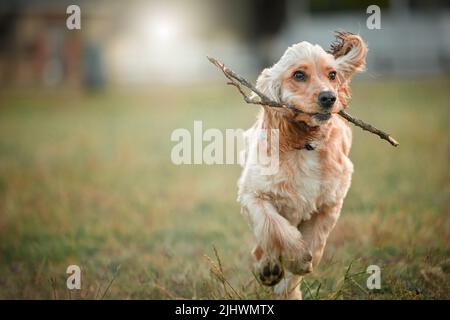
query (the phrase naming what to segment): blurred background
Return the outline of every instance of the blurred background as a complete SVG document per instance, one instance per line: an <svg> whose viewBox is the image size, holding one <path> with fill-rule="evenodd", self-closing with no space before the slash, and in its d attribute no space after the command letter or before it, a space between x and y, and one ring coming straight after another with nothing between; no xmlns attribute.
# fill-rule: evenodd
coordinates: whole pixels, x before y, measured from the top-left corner
<svg viewBox="0 0 450 320"><path fill-rule="evenodd" d="M401 144L397 149L355 127L351 157L355 165L353 184L319 269L302 284L305 299L448 299L450 295L450 205L449 144L450 56L450 5L448 1L387 0L383 1L280 0L218 1L126 1L4 0L0 2L0 298L58 299L241 298L273 298L268 288L261 287L250 272L251 232L235 200L239 166L175 165L169 160L173 143L169 137L175 128L193 129L193 120L202 120L204 128L250 128L258 109L245 104L236 92L226 86L222 75L206 59L206 55L214 56L253 82L261 70L277 61L289 45L305 40L329 48L335 29L358 33L369 43L368 71L354 78L351 113L391 133ZM374 263L382 268L382 290L365 290L365 267ZM82 268L82 290L70 292L66 287L66 267L74 263ZM68 30L66 8L73 3L81 7L81 30ZM366 7L374 4L381 8L381 30L368 30Z"/></svg>
<svg viewBox="0 0 450 320"><path fill-rule="evenodd" d="M368 30L366 26L366 8L373 3L369 1L305 1L293 0L271 1L262 0L246 1L153 1L91 1L5 1L0 5L1 20L0 31L0 65L2 87L9 84L33 86L66 86L98 88L108 85L142 85L152 83L183 83L200 82L216 78L209 65L205 63L205 54L217 55L229 64L239 66L242 73L253 74L277 60L288 45L305 40L328 47L336 30L351 30L362 35L376 54L369 55L368 68L375 78L380 72L384 75L448 74L450 62L450 30L449 5L447 1L377 1L382 13L381 30ZM65 23L67 6L76 3L82 8L82 30L68 30Z"/></svg>

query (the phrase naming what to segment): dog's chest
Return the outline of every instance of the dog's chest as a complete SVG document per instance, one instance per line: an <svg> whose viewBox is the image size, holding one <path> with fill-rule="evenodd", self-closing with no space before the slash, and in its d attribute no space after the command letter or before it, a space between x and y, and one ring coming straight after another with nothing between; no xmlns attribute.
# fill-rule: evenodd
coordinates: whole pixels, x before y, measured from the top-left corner
<svg viewBox="0 0 450 320"><path fill-rule="evenodd" d="M273 193L273 202L279 213L289 220L293 224L297 224L304 220L310 219L312 214L318 210L324 201L328 200L324 190L330 188L337 188L339 183L337 179L334 181L323 174L321 160L317 151L302 150L291 153L280 165L279 171L271 177L271 193Z"/></svg>

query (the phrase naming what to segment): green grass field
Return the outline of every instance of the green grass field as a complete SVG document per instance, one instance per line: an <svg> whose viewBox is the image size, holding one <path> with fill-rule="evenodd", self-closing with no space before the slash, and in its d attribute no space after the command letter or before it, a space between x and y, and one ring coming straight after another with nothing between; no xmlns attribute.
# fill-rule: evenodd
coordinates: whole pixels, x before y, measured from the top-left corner
<svg viewBox="0 0 450 320"><path fill-rule="evenodd" d="M250 270L251 262L252 234L236 203L236 182L240 173L239 165L190 165L176 166L170 162L170 152L175 143L170 141L170 134L176 128L183 127L192 130L194 120L203 120L204 128L249 128L258 109L245 104L233 89L219 83L208 87L150 88L145 91L111 91L94 95L75 94L59 90L41 92L15 90L2 93L0 99L0 298L53 299L78 299L271 298L270 290L258 284ZM358 81L353 86L354 98L350 108L351 113L393 134L400 141L400 147L394 148L375 136L355 128L351 157L355 165L353 182L338 223L330 238L321 265L302 284L305 299L450 299L450 178L449 169L450 77L417 80ZM72 263L82 268L82 290L69 292L66 286L66 269ZM365 267L373 264L381 266L381 290L367 290ZM212 247L217 249L220 265Z"/></svg>

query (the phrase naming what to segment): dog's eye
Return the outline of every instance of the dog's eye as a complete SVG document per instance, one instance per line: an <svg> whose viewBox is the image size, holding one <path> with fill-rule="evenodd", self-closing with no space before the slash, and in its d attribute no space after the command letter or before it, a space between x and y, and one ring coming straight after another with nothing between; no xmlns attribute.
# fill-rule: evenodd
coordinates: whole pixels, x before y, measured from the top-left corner
<svg viewBox="0 0 450 320"><path fill-rule="evenodd" d="M336 71L333 71L329 73L328 78L331 80L335 80L336 78Z"/></svg>
<svg viewBox="0 0 450 320"><path fill-rule="evenodd" d="M295 73L294 71L293 78L297 81L305 81L306 79L306 74L304 72L300 71L296 71Z"/></svg>

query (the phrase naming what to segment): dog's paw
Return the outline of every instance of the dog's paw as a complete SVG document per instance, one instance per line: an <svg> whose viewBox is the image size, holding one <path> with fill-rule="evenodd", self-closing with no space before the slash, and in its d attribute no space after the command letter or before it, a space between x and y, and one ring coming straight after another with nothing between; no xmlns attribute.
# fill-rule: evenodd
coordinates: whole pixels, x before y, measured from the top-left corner
<svg viewBox="0 0 450 320"><path fill-rule="evenodd" d="M283 259L283 263L287 270L288 270L294 274L299 275L304 275L312 272L313 270L312 259L312 255L310 251L308 250L307 250L299 252L297 255L290 256L292 257L287 257Z"/></svg>
<svg viewBox="0 0 450 320"><path fill-rule="evenodd" d="M264 259L255 266L255 270L258 277L263 285L269 286L273 286L279 283L282 279L284 275L284 270L282 264L278 260L272 259Z"/></svg>

